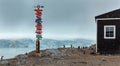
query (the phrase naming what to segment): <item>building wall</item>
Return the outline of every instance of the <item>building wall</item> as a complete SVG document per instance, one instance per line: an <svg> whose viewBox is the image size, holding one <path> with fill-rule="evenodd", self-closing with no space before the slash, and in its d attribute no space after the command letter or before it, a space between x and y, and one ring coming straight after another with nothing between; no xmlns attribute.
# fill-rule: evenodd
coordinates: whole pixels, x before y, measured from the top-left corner
<svg viewBox="0 0 120 66"><path fill-rule="evenodd" d="M97 51L101 53L116 53L120 52L120 20L98 20L97 23ZM116 25L116 39L104 39L104 25Z"/></svg>

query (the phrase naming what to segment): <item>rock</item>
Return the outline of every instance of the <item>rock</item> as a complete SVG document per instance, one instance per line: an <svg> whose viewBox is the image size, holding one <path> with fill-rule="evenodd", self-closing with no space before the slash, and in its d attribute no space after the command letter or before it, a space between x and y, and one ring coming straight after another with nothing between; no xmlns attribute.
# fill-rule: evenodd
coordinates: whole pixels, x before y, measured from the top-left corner
<svg viewBox="0 0 120 66"><path fill-rule="evenodd" d="M20 62L18 62L17 61L16 66L20 66Z"/></svg>
<svg viewBox="0 0 120 66"><path fill-rule="evenodd" d="M86 61L82 61L79 63L86 64L88 63Z"/></svg>
<svg viewBox="0 0 120 66"><path fill-rule="evenodd" d="M23 54L16 56L15 58L19 59L28 58L28 56Z"/></svg>
<svg viewBox="0 0 120 66"><path fill-rule="evenodd" d="M50 49L52 50L47 50L46 53L51 53L52 58L53 57L57 56L61 56L61 52L58 50Z"/></svg>
<svg viewBox="0 0 120 66"><path fill-rule="evenodd" d="M8 65L10 63L6 60L2 60L4 61L0 61L0 64L3 65Z"/></svg>
<svg viewBox="0 0 120 66"><path fill-rule="evenodd" d="M90 52L91 55L96 55L96 52Z"/></svg>
<svg viewBox="0 0 120 66"><path fill-rule="evenodd" d="M16 56L18 63L17 64L18 66L21 65L25 64L27 61L28 56L23 54Z"/></svg>
<svg viewBox="0 0 120 66"><path fill-rule="evenodd" d="M108 61L104 58L102 58L102 61Z"/></svg>
<svg viewBox="0 0 120 66"><path fill-rule="evenodd" d="M60 64L62 65L66 63L65 62L64 60L59 60L55 63Z"/></svg>

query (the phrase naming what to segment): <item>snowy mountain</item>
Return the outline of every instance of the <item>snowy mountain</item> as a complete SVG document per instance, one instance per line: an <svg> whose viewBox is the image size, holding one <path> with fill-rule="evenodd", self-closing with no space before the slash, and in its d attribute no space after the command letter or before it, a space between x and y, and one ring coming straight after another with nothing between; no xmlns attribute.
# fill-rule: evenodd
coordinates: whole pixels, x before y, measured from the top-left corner
<svg viewBox="0 0 120 66"><path fill-rule="evenodd" d="M35 43L34 42L32 39L31 39L0 39L0 48L26 48Z"/></svg>
<svg viewBox="0 0 120 66"><path fill-rule="evenodd" d="M81 46L81 47L85 46L89 46L96 43L94 42L96 41L84 39L80 39L66 40L59 40L47 39L43 39L41 42L41 48L44 49L50 48L54 48L63 47L61 46L66 45L66 47L70 47L70 45L73 45L74 47ZM31 39L0 39L0 48L31 48L35 47L35 40Z"/></svg>

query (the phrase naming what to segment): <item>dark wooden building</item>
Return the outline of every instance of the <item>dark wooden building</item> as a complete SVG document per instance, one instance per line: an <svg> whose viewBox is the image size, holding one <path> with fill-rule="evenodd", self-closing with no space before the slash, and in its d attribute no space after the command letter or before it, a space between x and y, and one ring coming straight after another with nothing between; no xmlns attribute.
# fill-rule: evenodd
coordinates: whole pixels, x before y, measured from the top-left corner
<svg viewBox="0 0 120 66"><path fill-rule="evenodd" d="M96 50L97 52L104 53L113 53L111 54L116 53L120 53L120 9L118 9L113 11L100 15L96 16L95 19L97 26L97 41L96 48L97 46Z"/></svg>

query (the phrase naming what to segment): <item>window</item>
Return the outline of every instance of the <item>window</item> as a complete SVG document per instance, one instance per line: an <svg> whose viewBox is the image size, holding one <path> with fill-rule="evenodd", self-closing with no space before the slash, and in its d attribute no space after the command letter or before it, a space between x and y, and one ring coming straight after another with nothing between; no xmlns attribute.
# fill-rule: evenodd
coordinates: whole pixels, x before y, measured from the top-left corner
<svg viewBox="0 0 120 66"><path fill-rule="evenodd" d="M107 39L115 39L116 37L114 36L116 36L115 32L116 34L115 29L116 28L115 25L105 25L104 28L104 38Z"/></svg>

